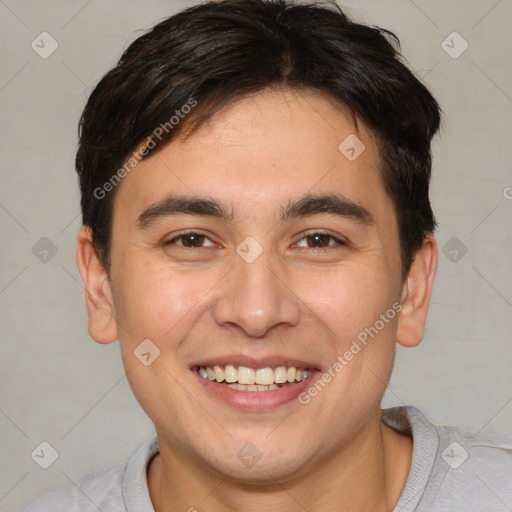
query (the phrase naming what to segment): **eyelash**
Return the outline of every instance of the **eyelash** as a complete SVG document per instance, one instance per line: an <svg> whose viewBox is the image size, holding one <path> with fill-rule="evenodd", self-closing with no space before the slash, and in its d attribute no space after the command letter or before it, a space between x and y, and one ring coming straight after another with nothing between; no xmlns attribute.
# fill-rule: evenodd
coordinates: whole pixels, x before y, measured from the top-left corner
<svg viewBox="0 0 512 512"><path fill-rule="evenodd" d="M186 236L194 235L203 236L208 239L210 238L206 235L206 234L195 231L186 231L188 232L183 232L181 233L169 240L164 242L163 245L166 246L173 244L175 244L176 240L177 240ZM183 249L187 249L187 247L183 246L182 245Z"/></svg>
<svg viewBox="0 0 512 512"><path fill-rule="evenodd" d="M332 247L336 245L341 246L346 246L348 245L346 241L340 239L328 232L320 230L314 230L316 231L311 231L303 235L296 243L300 242L306 239L311 236L317 235L326 236L333 240L334 240L335 244L329 244L323 248ZM207 235L203 233L196 231L187 231L179 234L171 239L167 241L163 242L163 246L168 246L176 243L176 241L188 235L197 235L202 236L211 241ZM322 247L304 247L310 249L322 249ZM185 249L191 249L180 244L176 244ZM212 246L208 246L204 247L191 248L194 249L199 249L208 247Z"/></svg>

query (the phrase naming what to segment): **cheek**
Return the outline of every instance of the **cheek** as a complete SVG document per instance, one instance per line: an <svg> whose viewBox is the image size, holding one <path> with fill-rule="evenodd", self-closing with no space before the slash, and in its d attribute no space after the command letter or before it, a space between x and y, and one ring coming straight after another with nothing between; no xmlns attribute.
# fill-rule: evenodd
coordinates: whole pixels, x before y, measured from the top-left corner
<svg viewBox="0 0 512 512"><path fill-rule="evenodd" d="M390 274L382 271L375 271L376 265L360 266L343 266L323 272L305 272L296 278L294 287L303 303L326 329L329 336L336 340L336 347L338 351L342 350L367 329L373 327L378 321L378 331L384 335L392 337L396 322L396 312L393 308L394 303L399 295L388 278ZM381 315L385 315L385 322L382 326Z"/></svg>
<svg viewBox="0 0 512 512"><path fill-rule="evenodd" d="M183 399L184 389L180 379L184 374L182 351L182 342L211 306L209 302L209 291L213 291L223 273L211 271L200 271L196 268L177 270L152 262L151 266L125 267L122 272L129 277L123 283L122 290L118 289L118 296L114 297L118 323L126 327L123 336L119 338L123 363L131 389L141 406L157 425L163 425L170 421L179 424L181 418L191 414L189 401ZM173 408L161 409L163 404L173 403ZM143 341L150 339L151 343L147 344L141 349ZM150 354L144 362L143 354Z"/></svg>
<svg viewBox="0 0 512 512"><path fill-rule="evenodd" d="M130 344L146 338L154 340L159 346L165 344L167 349L178 342L202 312L208 300L208 293L214 289L221 276L219 272L210 270L193 268L182 268L178 271L165 264L159 265L152 262L151 264L122 269L121 274L126 275L114 298L118 322L125 327Z"/></svg>
<svg viewBox="0 0 512 512"><path fill-rule="evenodd" d="M312 383L301 397L301 404L312 407L318 417L325 417L329 419L325 437L329 439L340 439L340 432L358 432L362 423L369 417L381 401L393 367L397 312L393 307L394 299L389 281L379 279L377 275L360 268L342 268L321 280L315 280L316 286L308 289L305 285L301 292L305 304L312 312L313 329L321 329L329 341L320 337L326 351L326 368L321 378L326 384Z"/></svg>

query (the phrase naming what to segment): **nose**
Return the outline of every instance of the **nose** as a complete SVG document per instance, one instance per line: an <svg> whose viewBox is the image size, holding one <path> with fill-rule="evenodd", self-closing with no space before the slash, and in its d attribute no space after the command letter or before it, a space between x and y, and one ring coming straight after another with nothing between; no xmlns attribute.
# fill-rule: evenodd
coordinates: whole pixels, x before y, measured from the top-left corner
<svg viewBox="0 0 512 512"><path fill-rule="evenodd" d="M239 327L249 336L256 338L264 337L270 329L279 325L294 326L298 324L301 314L300 300L286 283L286 276L282 269L271 268L269 259L264 253L255 261L249 264L241 258L236 259L235 268L227 275L214 308L214 315L216 322L220 325L234 325Z"/></svg>

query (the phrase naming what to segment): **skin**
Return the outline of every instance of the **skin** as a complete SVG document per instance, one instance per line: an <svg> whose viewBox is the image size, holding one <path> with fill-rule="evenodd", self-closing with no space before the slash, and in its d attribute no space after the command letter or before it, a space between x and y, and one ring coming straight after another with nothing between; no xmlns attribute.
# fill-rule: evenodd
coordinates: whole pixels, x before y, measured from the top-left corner
<svg viewBox="0 0 512 512"><path fill-rule="evenodd" d="M82 227L78 237L77 262L85 287L91 337L101 344L119 340L127 376L135 396L156 427L161 452L148 468L148 486L155 510L262 511L390 511L398 501L411 465L412 440L381 423L380 403L391 374L396 343L409 347L416 346L422 339L437 260L435 237L427 236L405 280L401 276L398 229L393 204L383 188L379 172L379 155L371 133L342 106L314 91L263 91L236 103L214 117L187 140L175 139L164 149L140 163L119 185L114 203L111 275L107 276L92 245L90 228ZM353 340L398 301L402 310L305 406L295 400L263 412L241 411L216 399L204 389L190 370L191 362L228 354L247 354L261 357L279 354L311 362L324 373L349 348ZM144 230L136 227L140 212L171 193L212 197L223 203L233 220L182 214L160 218ZM369 224L327 213L278 221L280 208L306 194L326 194L339 193L365 208L374 220ZM354 161L349 161L337 148L349 134L355 134L365 145L365 151ZM132 352L147 337L162 351L150 366L144 366ZM248 236L255 238L264 251L253 263L247 263L234 250ZM183 238L167 246L162 245L188 229L207 235L205 246L185 247ZM236 454L248 441L257 447L262 456L251 468L244 465ZM326 232L348 243L339 246L333 239L305 237L317 231Z"/></svg>

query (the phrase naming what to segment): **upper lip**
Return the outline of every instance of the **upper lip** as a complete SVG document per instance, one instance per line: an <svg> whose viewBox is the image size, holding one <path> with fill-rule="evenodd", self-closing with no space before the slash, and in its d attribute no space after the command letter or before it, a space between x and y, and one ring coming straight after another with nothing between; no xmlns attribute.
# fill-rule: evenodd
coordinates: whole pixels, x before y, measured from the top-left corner
<svg viewBox="0 0 512 512"><path fill-rule="evenodd" d="M222 366L227 365L232 365L236 367L242 366L255 369L268 367L275 368L280 366L291 367L295 367L299 369L317 369L318 365L312 362L289 357L276 355L264 357L257 357L245 355L224 355L222 356L212 357L199 360L191 364L191 367L212 367L216 365Z"/></svg>

